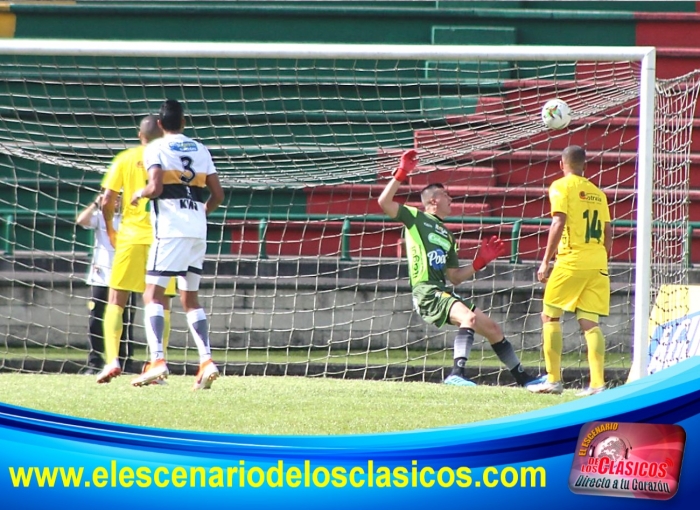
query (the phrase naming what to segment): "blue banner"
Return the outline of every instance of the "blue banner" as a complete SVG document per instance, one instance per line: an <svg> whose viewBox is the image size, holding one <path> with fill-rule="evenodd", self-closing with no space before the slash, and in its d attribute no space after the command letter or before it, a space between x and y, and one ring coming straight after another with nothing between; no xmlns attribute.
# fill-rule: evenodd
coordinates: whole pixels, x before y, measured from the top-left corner
<svg viewBox="0 0 700 510"><path fill-rule="evenodd" d="M520 508L610 509L629 508L694 508L700 492L693 478L700 470L700 357L694 357L633 383L580 400L517 416L446 428L390 434L339 436L265 436L200 433L136 427L79 419L0 404L0 485L2 508L122 509L136 505L170 509L210 507L225 508L381 509L474 508L499 508L499 504ZM591 422L603 422L595 431L635 423L672 425L686 433L684 455L658 461L657 466L676 465L662 472L679 477L673 491L659 495L666 500L648 499L655 489L670 486L636 478L638 467L628 478L630 487L643 486L647 498L628 494L625 499L597 494L574 493L569 487L574 462ZM597 458L578 464L625 468L623 460L603 460L606 448L590 448ZM595 476L575 477L572 484L595 484ZM643 455L643 449L633 445L634 455Z"/></svg>

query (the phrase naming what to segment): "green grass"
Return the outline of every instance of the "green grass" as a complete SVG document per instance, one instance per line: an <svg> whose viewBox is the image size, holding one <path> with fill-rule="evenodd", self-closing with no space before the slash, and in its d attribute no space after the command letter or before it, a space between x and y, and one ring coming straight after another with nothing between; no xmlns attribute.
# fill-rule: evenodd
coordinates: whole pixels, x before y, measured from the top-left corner
<svg viewBox="0 0 700 510"><path fill-rule="evenodd" d="M430 383L341 380L293 377L221 377L210 391L192 392L193 377L171 376L167 385L132 388L126 375L106 385L97 385L93 377L74 375L46 375L0 374L0 402L61 414L92 419L147 427L228 433L271 435L330 435L375 433L416 430L462 424L517 414L562 403L575 399L574 390L566 390L563 395L534 395L521 388L481 386L474 388L454 387Z"/></svg>
<svg viewBox="0 0 700 510"><path fill-rule="evenodd" d="M371 352L363 351L330 351L326 349L272 349L266 350L242 350L214 351L213 356L217 362L283 363L304 363L308 362L321 363L373 365L399 364L435 366L452 366L452 350L434 351L430 352L401 349L394 349ZM0 349L0 358L12 359L23 358L70 360L85 361L86 351L73 348L10 348ZM473 366L500 366L500 362L494 353L486 347L483 358L480 350L474 348L469 364ZM196 349L185 349L171 348L168 352L168 360L175 362L198 363L198 355ZM611 353L607 352L605 362L606 368L630 368L630 354ZM586 353L572 352L562 354L562 367L587 367ZM540 351L522 351L518 353L524 366L544 366L542 355ZM147 360L145 349L137 348L134 358L140 360Z"/></svg>

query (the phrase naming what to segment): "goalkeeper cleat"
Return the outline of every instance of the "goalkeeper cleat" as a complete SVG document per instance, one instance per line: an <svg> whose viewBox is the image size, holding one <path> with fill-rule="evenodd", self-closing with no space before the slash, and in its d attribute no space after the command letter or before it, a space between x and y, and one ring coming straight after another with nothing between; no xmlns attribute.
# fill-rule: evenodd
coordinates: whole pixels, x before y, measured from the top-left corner
<svg viewBox="0 0 700 510"><path fill-rule="evenodd" d="M96 379L97 384L105 384L111 382L112 379L117 377L121 375L121 369L119 366L111 365L107 365L97 374Z"/></svg>
<svg viewBox="0 0 700 510"><path fill-rule="evenodd" d="M547 382L547 376L546 374L535 378L532 378L524 384L523 383L523 387L528 388L531 386L542 384Z"/></svg>
<svg viewBox="0 0 700 510"><path fill-rule="evenodd" d="M526 386L527 390L533 393L546 394L563 394L563 385L561 381L553 382L549 382L545 381L545 382L537 384L533 384Z"/></svg>
<svg viewBox="0 0 700 510"><path fill-rule="evenodd" d="M170 374L164 359L159 359L149 364L145 367L146 369L142 374L131 381L132 386L139 387L151 384L155 381L165 379Z"/></svg>
<svg viewBox="0 0 700 510"><path fill-rule="evenodd" d="M219 377L219 373L218 369L212 360L210 359L201 363L194 383L193 390L206 389L210 389L214 381Z"/></svg>
<svg viewBox="0 0 700 510"><path fill-rule="evenodd" d="M444 379L444 384L458 386L469 387L473 387L478 386L474 382L464 377L457 375L453 374Z"/></svg>
<svg viewBox="0 0 700 510"><path fill-rule="evenodd" d="M584 397L594 395L602 392L605 391L606 387L604 386L599 387L595 388L589 386L576 394L577 397Z"/></svg>

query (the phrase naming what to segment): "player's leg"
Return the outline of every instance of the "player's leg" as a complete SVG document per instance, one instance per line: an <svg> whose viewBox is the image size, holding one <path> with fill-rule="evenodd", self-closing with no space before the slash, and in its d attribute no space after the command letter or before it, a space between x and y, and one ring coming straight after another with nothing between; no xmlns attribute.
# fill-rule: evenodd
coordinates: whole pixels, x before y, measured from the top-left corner
<svg viewBox="0 0 700 510"><path fill-rule="evenodd" d="M474 322L474 330L488 340L492 348L497 355L500 361L504 364L516 381L520 386L529 387L530 385L542 383L543 379L538 377L534 377L525 371L511 343L506 339L500 326L490 317L477 307L473 308Z"/></svg>
<svg viewBox="0 0 700 510"><path fill-rule="evenodd" d="M129 293L127 291L123 291L110 288L109 291L108 303L105 309L103 326L106 362L103 371L97 377L97 383L108 383L113 378L121 375L121 365L119 359L119 345L121 340L123 329L123 317Z"/></svg>
<svg viewBox="0 0 700 510"><path fill-rule="evenodd" d="M561 394L563 390L563 384L561 378L561 359L563 348L563 338L560 319L565 311L575 311L580 294L584 290L586 279L580 277L577 272L559 267L556 263L546 284L543 301L543 311L541 315L543 326L542 334L543 338L543 348L547 373L547 381L527 388L534 393L548 393Z"/></svg>
<svg viewBox="0 0 700 510"><path fill-rule="evenodd" d="M165 309L164 305L168 299L165 295L166 288L169 284L172 277L185 274L189 255L189 247L183 238L168 238L166 239L156 239L150 247L149 251L145 281L147 285L143 295L144 303L144 317L146 337L150 353L150 361L146 370L140 375L132 380L132 385L137 386L147 385L156 380L166 378L169 373L164 357L163 340L165 329Z"/></svg>
<svg viewBox="0 0 700 510"><path fill-rule="evenodd" d="M98 377L97 383L104 383L121 374L121 365L119 359L120 344L124 329L124 314L131 292L143 292L145 285L143 279L147 246L123 243L117 245L116 249L109 283L110 287L109 300L104 317L104 330L106 361L105 369Z"/></svg>
<svg viewBox="0 0 700 510"><path fill-rule="evenodd" d="M134 337L133 333L134 329L135 307L136 296L132 293L127 300L126 306L122 315L122 321L124 325L120 339L119 348L119 359L124 372L129 373L137 373L134 367Z"/></svg>
<svg viewBox="0 0 700 510"><path fill-rule="evenodd" d="M193 388L195 390L211 388L212 384L219 376L219 371L212 359L207 317L204 310L199 303L198 294L206 246L206 240L193 239L191 251L192 257L185 276L178 277L178 287L183 308L186 313L189 329L197 346L200 364Z"/></svg>
<svg viewBox="0 0 700 510"><path fill-rule="evenodd" d="M546 393L561 394L563 391L563 384L561 380L561 359L563 347L563 339L560 318L563 314L562 309L547 305L543 305L544 310L541 315L543 326L542 330L543 346L547 376L540 384L529 386L528 389L534 393Z"/></svg>
<svg viewBox="0 0 700 510"><path fill-rule="evenodd" d="M89 308L88 335L90 347L88 358L87 367L83 373L87 375L95 375L100 372L104 364L103 354L104 355L103 320L108 292L108 288L101 286L91 286L91 299L89 303Z"/></svg>
<svg viewBox="0 0 700 510"><path fill-rule="evenodd" d="M469 321L474 319L471 311L462 303L456 295L443 291L434 285L426 284L418 284L412 288L412 295L414 308L424 321L439 328L446 324L452 324L460 326L454 341L454 363L451 373L444 379L444 384L462 386L477 386L465 376L465 368L474 340L473 324Z"/></svg>
<svg viewBox="0 0 700 510"><path fill-rule="evenodd" d="M459 327L458 331L455 337L453 348L453 367L451 373L445 380L445 384L463 386L473 386L477 385L467 378L465 374L465 367L474 343L475 323L475 315L472 310L473 306L469 306L452 296L448 298L443 296L442 303L437 303L441 308L449 306L448 311L449 323Z"/></svg>
<svg viewBox="0 0 700 510"><path fill-rule="evenodd" d="M165 292L165 298L163 302L164 310L164 321L163 344L164 353L167 359L167 351L171 330L171 309L172 297L178 294L177 293L176 278L171 278Z"/></svg>
<svg viewBox="0 0 700 510"><path fill-rule="evenodd" d="M164 315L165 288L170 277L162 276L148 275L146 287L144 294L144 321L147 341L150 354L150 360L143 373L130 381L133 386L142 386L150 384L159 379L167 378L169 371L165 362L163 349Z"/></svg>
<svg viewBox="0 0 700 510"><path fill-rule="evenodd" d="M608 315L609 311L610 290L609 277L607 273L598 271L591 274L589 283L581 296L576 314L580 327L584 334L587 345L590 374L590 385L577 395L586 396L601 392L605 389L604 370L605 346L605 338L599 326L599 315Z"/></svg>

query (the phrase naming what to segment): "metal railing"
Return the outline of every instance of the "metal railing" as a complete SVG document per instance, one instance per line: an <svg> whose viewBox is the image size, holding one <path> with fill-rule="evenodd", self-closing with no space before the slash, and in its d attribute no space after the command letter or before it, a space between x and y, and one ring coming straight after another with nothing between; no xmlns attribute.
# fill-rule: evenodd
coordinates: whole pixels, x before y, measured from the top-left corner
<svg viewBox="0 0 700 510"><path fill-rule="evenodd" d="M350 247L351 229L353 223L370 222L399 223L383 215L339 215L292 213L261 213L217 211L208 218L215 222L219 222L224 229L233 227L227 221L258 221L258 258L267 259L267 234L270 221L329 222L342 222L340 259L344 261L352 260ZM76 215L75 211L63 210L37 211L39 212L0 209L0 221L2 225L2 239L0 239L0 251L7 255L13 255L16 244L14 228L19 219L29 218L45 222L58 220L73 221ZM444 223L450 223L489 226L497 225L510 226L511 253L509 259L510 263L520 263L519 249L521 233L523 225L546 226L551 224L551 218L486 217L476 216L447 217ZM636 220L612 220L612 227L636 228ZM684 258L688 268L692 266L692 242L688 241ZM687 235L691 241L695 231L700 229L700 222L688 222Z"/></svg>

